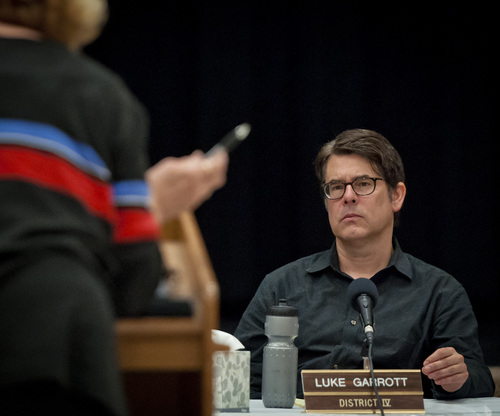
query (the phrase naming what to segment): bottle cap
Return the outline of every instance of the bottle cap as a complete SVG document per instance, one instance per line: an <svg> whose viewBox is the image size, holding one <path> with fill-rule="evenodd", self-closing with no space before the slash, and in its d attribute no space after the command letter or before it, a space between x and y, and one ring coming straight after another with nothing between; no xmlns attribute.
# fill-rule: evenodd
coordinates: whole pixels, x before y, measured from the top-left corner
<svg viewBox="0 0 500 416"><path fill-rule="evenodd" d="M278 305L272 306L268 309L268 315L273 316L293 317L298 316L298 310L297 308L292 306L288 306L287 303L286 299L280 299Z"/></svg>

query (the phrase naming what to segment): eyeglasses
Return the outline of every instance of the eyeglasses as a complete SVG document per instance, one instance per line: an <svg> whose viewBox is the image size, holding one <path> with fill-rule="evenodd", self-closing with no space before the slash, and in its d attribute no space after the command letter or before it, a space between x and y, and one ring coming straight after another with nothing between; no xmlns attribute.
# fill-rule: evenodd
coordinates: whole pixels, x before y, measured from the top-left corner
<svg viewBox="0 0 500 416"><path fill-rule="evenodd" d="M351 185L352 188L355 193L360 196L366 196L371 194L375 191L376 187L376 180L383 180L383 178L362 176L362 177L355 178L352 182L348 182L332 181L322 186L325 196L329 199L334 200L342 198L345 193L347 185Z"/></svg>

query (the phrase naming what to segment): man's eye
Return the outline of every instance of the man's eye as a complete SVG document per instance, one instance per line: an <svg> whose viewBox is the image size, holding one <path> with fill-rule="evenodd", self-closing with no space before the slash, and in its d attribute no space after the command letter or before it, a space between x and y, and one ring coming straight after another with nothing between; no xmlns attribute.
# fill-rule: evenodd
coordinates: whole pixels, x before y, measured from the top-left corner
<svg viewBox="0 0 500 416"><path fill-rule="evenodd" d="M343 190L343 184L339 183L337 184L331 184L330 187L329 186L331 192L340 191L338 190Z"/></svg>

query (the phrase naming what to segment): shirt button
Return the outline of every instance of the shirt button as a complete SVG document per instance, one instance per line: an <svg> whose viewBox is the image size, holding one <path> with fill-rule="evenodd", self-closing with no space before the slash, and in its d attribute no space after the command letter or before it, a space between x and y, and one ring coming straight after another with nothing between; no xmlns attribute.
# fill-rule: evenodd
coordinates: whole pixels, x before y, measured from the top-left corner
<svg viewBox="0 0 500 416"><path fill-rule="evenodd" d="M357 324L356 320L351 320L351 325L354 326Z"/></svg>

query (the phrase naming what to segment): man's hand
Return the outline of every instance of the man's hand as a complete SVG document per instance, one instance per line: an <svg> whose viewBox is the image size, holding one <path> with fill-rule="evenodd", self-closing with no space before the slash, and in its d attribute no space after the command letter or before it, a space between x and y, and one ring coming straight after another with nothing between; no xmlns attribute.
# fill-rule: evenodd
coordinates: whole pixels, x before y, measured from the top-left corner
<svg viewBox="0 0 500 416"><path fill-rule="evenodd" d="M437 350L424 361L422 371L426 376L433 380L435 384L440 386L447 392L454 392L461 388L466 381L469 375L463 356L456 351L453 347L445 347Z"/></svg>

